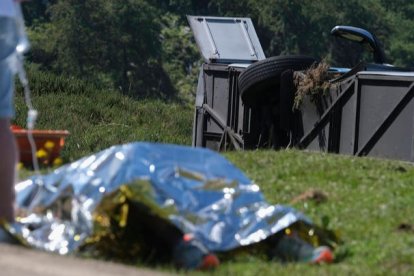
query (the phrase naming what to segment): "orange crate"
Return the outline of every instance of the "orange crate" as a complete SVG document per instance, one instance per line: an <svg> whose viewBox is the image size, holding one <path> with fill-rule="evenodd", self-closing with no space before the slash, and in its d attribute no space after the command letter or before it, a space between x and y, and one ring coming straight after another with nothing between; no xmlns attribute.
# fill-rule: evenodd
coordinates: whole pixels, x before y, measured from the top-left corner
<svg viewBox="0 0 414 276"><path fill-rule="evenodd" d="M63 148L65 142L65 138L70 134L67 130L32 130L32 134L36 145L36 149L38 152L38 157L39 163L47 165L52 164L55 159L59 157L61 149ZM17 126L12 126L11 129L16 139L19 148L20 158L20 162L27 166L32 166L32 152L28 138L28 130L21 128Z"/></svg>

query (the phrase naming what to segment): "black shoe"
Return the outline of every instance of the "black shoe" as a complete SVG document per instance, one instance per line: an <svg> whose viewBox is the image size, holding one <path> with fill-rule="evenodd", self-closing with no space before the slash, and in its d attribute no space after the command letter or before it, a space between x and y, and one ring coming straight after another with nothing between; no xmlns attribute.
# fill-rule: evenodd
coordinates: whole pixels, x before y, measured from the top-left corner
<svg viewBox="0 0 414 276"><path fill-rule="evenodd" d="M278 242L276 246L274 255L283 261L287 262L291 261L298 262L312 263L316 264L323 263L332 263L334 258L333 254L330 248L326 246L314 247L310 244L304 240L297 236L293 235L283 235Z"/></svg>
<svg viewBox="0 0 414 276"><path fill-rule="evenodd" d="M13 236L3 225L0 225L0 243L8 244L13 245L17 245L21 244L18 240L18 239Z"/></svg>
<svg viewBox="0 0 414 276"><path fill-rule="evenodd" d="M191 270L195 269L202 270L214 269L219 265L219 261L216 255L212 254L201 242L193 238L192 234L187 234L183 236L183 237L174 248L173 256L175 265L180 268Z"/></svg>

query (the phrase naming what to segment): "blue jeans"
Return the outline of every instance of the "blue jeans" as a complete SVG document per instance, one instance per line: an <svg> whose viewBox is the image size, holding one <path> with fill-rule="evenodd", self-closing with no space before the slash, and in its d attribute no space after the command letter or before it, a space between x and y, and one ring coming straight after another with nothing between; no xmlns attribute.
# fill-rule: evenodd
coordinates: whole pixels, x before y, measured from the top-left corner
<svg viewBox="0 0 414 276"><path fill-rule="evenodd" d="M7 59L10 55L14 53L18 42L16 27L16 23L13 18L5 17L0 17L0 118L12 118L14 115L13 90L14 90L14 74Z"/></svg>

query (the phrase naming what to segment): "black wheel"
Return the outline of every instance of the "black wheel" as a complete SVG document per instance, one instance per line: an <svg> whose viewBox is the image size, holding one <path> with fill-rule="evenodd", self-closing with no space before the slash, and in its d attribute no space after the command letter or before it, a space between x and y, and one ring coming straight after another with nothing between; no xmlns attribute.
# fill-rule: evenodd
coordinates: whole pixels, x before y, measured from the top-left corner
<svg viewBox="0 0 414 276"><path fill-rule="evenodd" d="M289 69L296 70L294 71L304 70L308 68L317 61L313 57L298 55L289 55L285 56L276 56L265 59L250 65L245 71L241 73L238 79L239 90L240 90L242 100L244 104L252 105L258 103L263 102L265 103L269 101L269 97L275 96L277 91L279 90L280 76L282 72Z"/></svg>

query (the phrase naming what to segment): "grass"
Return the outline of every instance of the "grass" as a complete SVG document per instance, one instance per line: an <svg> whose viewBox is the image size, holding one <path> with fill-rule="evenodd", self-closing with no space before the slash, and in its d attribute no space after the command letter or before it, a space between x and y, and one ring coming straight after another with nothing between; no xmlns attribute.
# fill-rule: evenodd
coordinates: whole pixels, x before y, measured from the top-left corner
<svg viewBox="0 0 414 276"><path fill-rule="evenodd" d="M344 243L337 249L338 262L328 266L312 266L301 264L282 265L276 262L270 262L254 254L240 255L224 263L212 275L343 275L375 275L410 274L414 269L414 215L412 211L414 204L414 168L412 164L394 161L316 153L292 150L284 151L258 151L228 152L223 154L260 186L268 201L273 204L290 204L294 198L310 189L316 189L326 194L328 199L323 203L317 204L311 200L297 202L292 205L302 211L316 223L324 225L339 232ZM177 102L168 102L156 100L137 100L122 95L115 91L108 91L82 83L69 91L52 76L35 78L34 103L40 112L38 128L67 129L71 132L62 153L64 160L68 162L116 144L140 140L173 143L189 145L191 141L192 115L192 108ZM21 94L16 98L17 114L16 123L24 125L26 111ZM39 91L36 87L43 87L55 83L52 88ZM171 267L162 267L161 270L176 273ZM191 274L205 275L205 273L193 272ZM27 175L28 171L22 171L21 175Z"/></svg>
<svg viewBox="0 0 414 276"><path fill-rule="evenodd" d="M138 100L121 94L120 92L97 87L87 83L76 80L70 80L51 74L39 72L31 68L29 78L33 92L33 104L39 112L39 118L35 128L44 129L66 129L71 133L62 152L62 157L66 162L75 160L86 155L106 148L112 145L126 143L138 140L191 145L192 121L193 108L178 101L163 101L155 99L144 99ZM16 116L15 123L25 127L27 110L22 92L19 88L16 97Z"/></svg>
<svg viewBox="0 0 414 276"><path fill-rule="evenodd" d="M297 274L304 273L308 275L355 274L362 275L401 274L414 270L414 233L412 229L403 230L399 229L402 224L409 226L414 224L414 215L411 210L414 203L414 167L410 164L400 162L326 154L305 152L291 150L277 152L267 151L227 153L227 157L236 164L251 178L259 184L269 202L274 203L288 204L298 195L312 188L325 192L328 200L324 203L318 204L308 201L297 203L293 206L304 212L317 224L326 224L331 229L338 230L344 242L336 252L342 256L342 260L334 265L321 267L311 267L304 265L283 266L273 263L259 262L258 266L246 266L242 263L239 271L242 275L267 274Z"/></svg>

